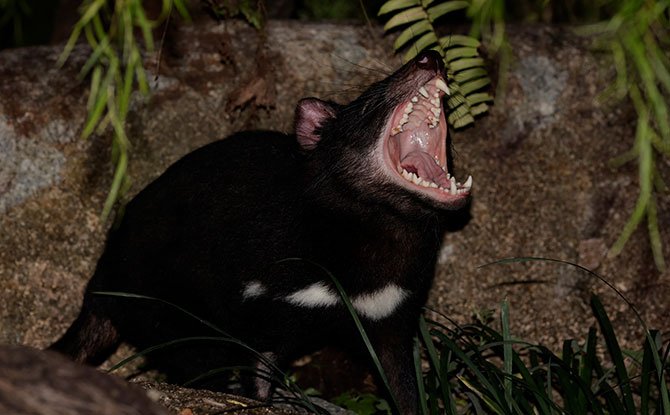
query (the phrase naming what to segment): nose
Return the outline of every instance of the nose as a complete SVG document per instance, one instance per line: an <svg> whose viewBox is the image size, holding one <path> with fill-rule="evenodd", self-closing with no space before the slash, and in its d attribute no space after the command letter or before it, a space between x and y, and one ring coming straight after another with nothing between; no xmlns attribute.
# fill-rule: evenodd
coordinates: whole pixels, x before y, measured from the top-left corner
<svg viewBox="0 0 670 415"><path fill-rule="evenodd" d="M416 57L416 63L418 67L425 70L429 70L441 73L445 72L444 71L444 65L443 60L441 56L437 51L433 50L429 50L423 52Z"/></svg>

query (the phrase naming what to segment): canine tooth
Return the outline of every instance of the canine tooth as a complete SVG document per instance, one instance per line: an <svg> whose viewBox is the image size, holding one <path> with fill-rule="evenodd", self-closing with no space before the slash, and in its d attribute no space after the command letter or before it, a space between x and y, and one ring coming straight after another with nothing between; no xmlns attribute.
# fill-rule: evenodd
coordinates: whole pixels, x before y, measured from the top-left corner
<svg viewBox="0 0 670 415"><path fill-rule="evenodd" d="M473 181L472 176L469 176L465 183L464 183L463 187L467 190L469 190L471 188L472 184Z"/></svg>
<svg viewBox="0 0 670 415"><path fill-rule="evenodd" d="M419 90L419 93L426 98L429 98L429 95L425 88L425 87L422 86Z"/></svg>
<svg viewBox="0 0 670 415"><path fill-rule="evenodd" d="M436 81L435 86L439 89L446 93L447 95L451 95L450 94L449 90L446 84L443 79L438 78Z"/></svg>
<svg viewBox="0 0 670 415"><path fill-rule="evenodd" d="M450 186L449 193L452 195L456 195L457 193L457 187L456 182L454 177L451 177L450 182Z"/></svg>

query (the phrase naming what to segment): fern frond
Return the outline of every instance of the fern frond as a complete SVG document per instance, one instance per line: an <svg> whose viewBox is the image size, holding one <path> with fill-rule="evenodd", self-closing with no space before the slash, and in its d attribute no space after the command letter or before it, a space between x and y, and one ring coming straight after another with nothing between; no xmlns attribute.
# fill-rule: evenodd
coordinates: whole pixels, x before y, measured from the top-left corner
<svg viewBox="0 0 670 415"><path fill-rule="evenodd" d="M452 12L468 9L471 5L470 0L453 0L442 2L434 2L430 0L388 0L380 9L378 15L394 13L384 26L385 32L406 26L394 43L394 50L406 48L405 61L409 61L424 50L433 49L442 54L447 70L447 81L451 94L446 103L451 113L447 116L448 123L458 129L474 122L474 116L486 112L488 108L487 102L493 100L489 95L478 91L491 83L484 68L484 61L479 56L480 43L478 39L462 35L452 35L439 38L433 25L434 21ZM468 95L478 94L472 99L467 99Z"/></svg>

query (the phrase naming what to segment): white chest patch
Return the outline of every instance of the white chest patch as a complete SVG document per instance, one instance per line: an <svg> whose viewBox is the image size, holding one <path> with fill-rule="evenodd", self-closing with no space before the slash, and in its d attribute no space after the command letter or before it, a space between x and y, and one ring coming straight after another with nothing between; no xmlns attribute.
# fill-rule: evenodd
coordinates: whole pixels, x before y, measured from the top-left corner
<svg viewBox="0 0 670 415"><path fill-rule="evenodd" d="M408 295L407 291L394 284L390 284L385 287L371 293L362 294L357 296L352 299L352 305L359 314L371 320L375 321L380 320L392 314Z"/></svg>
<svg viewBox="0 0 670 415"><path fill-rule="evenodd" d="M374 321L380 320L392 314L404 300L409 295L407 291L394 284L389 284L383 288L369 293L361 294L351 298L352 305L359 315ZM339 294L334 291L324 282L318 282L284 297L284 300L297 306L313 308L334 306L342 301Z"/></svg>
<svg viewBox="0 0 670 415"><path fill-rule="evenodd" d="M331 291L331 289L323 282L316 282L283 298L289 303L300 306L311 308L333 306L340 300L339 295Z"/></svg>
<svg viewBox="0 0 670 415"><path fill-rule="evenodd" d="M266 289L259 281L250 281L245 287L242 293L243 299L249 299L259 297L265 293Z"/></svg>

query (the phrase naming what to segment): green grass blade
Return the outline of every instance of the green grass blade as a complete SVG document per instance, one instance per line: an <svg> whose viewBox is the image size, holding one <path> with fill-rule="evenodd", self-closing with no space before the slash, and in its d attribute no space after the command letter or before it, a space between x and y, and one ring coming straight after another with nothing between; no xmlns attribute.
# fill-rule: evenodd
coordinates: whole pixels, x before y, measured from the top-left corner
<svg viewBox="0 0 670 415"><path fill-rule="evenodd" d="M505 377L504 380L504 391L505 401L507 402L509 411L512 412L513 393L512 395L513 357L512 342L509 324L509 307L507 301L503 300L501 303L501 321L504 345L503 343L503 364Z"/></svg>
<svg viewBox="0 0 670 415"><path fill-rule="evenodd" d="M458 375L458 379L467 387L473 392L490 408L497 414L501 414L505 413L499 404L495 401L487 394L482 389L478 388L472 383L463 377ZM485 413L480 406L477 413ZM472 400L474 405L475 401Z"/></svg>
<svg viewBox="0 0 670 415"><path fill-rule="evenodd" d="M440 365L438 354L433 341L430 336L428 328L426 322L425 318L422 314L419 318L419 333L422 339L431 364L436 371L439 369ZM441 381L438 374L438 379Z"/></svg>
<svg viewBox="0 0 670 415"><path fill-rule="evenodd" d="M595 328L591 327L588 333L586 343L586 352L582 360L579 372L580 379L587 385L590 385L592 370L593 372L593 363L596 358L596 336L597 332ZM579 407L586 409L586 392L583 390L579 390L577 400L578 398Z"/></svg>
<svg viewBox="0 0 670 415"><path fill-rule="evenodd" d="M426 406L426 391L424 385L424 379L421 366L421 359L419 343L417 338L415 337L414 341L413 352L413 358L418 391L419 407L421 415L429 415L427 404Z"/></svg>
<svg viewBox="0 0 670 415"><path fill-rule="evenodd" d="M181 17L187 21L190 21L190 15L182 0L172 0L175 7L181 16Z"/></svg>
<svg viewBox="0 0 670 415"><path fill-rule="evenodd" d="M174 308L197 321L207 327L224 336L233 337L227 333L208 321L197 316L183 308L173 303L159 298L137 294L124 292L102 291L95 291L91 294L99 295L112 296L126 298L148 300L162 303Z"/></svg>
<svg viewBox="0 0 670 415"><path fill-rule="evenodd" d="M143 36L146 48L148 52L153 52L154 48L153 37L151 30L151 24L146 17L141 3L135 3L133 10L135 18L137 24L141 29Z"/></svg>
<svg viewBox="0 0 670 415"><path fill-rule="evenodd" d="M112 367L109 372L113 371L135 359L153 351L181 343L193 341L208 340L225 342L235 344L252 353L267 367L276 373L283 373L280 368L262 354L239 340L235 338L208 321L171 302L159 298L130 293L102 291L91 292L96 295L103 295L160 302L169 306L183 313L209 328L220 334L223 337L205 336L198 336L178 339L150 347L127 358ZM314 408L315 413L319 413L302 391L290 378L284 375L284 380L288 385L291 392L299 395L304 398L307 404Z"/></svg>
<svg viewBox="0 0 670 415"><path fill-rule="evenodd" d="M100 65L96 65L93 70L91 78L91 82L89 95L86 107L88 112L90 113L94 107L95 102L100 90L101 81L102 73L102 68Z"/></svg>
<svg viewBox="0 0 670 415"><path fill-rule="evenodd" d="M481 393L482 399L493 409L498 413L505 413L503 409L504 396L504 392L501 392L500 388L496 388L480 370L478 366L447 336L439 332L435 332L439 339L462 361L474 375L477 380L483 385L484 393L473 386L473 384L462 377L458 377L462 382L472 390L477 393Z"/></svg>
<svg viewBox="0 0 670 415"><path fill-rule="evenodd" d="M663 254L661 238L658 223L658 218L656 204L653 194L648 201L646 214L648 223L648 230L652 252L655 264L659 270L664 270L666 265Z"/></svg>
<svg viewBox="0 0 670 415"><path fill-rule="evenodd" d="M108 87L112 79L112 74L109 70L99 87L96 96L90 95L89 102L93 98L95 101L89 115L88 119L85 124L81 135L85 140L94 130L103 112L107 105L108 91L109 91Z"/></svg>
<svg viewBox="0 0 670 415"><path fill-rule="evenodd" d="M617 375L627 413L635 415L636 411L630 386L630 380L628 376L628 371L625 365L619 344L614 333L611 323L604 309L597 296L591 295L591 305L606 342L607 348L615 366Z"/></svg>
<svg viewBox="0 0 670 415"><path fill-rule="evenodd" d="M652 398L651 395L651 375L653 372L652 364L653 360L651 349L652 347L656 348L656 344L652 345L646 340L643 350L643 356L641 369L640 392L640 414L649 414L649 403ZM656 338L659 332L651 331L652 338Z"/></svg>
<svg viewBox="0 0 670 415"><path fill-rule="evenodd" d="M99 64L100 59L103 54L108 52L107 49L109 46L109 37L103 37L97 47L94 48L93 53L89 57L83 66L78 75L79 78L83 78L91 69L95 65Z"/></svg>

